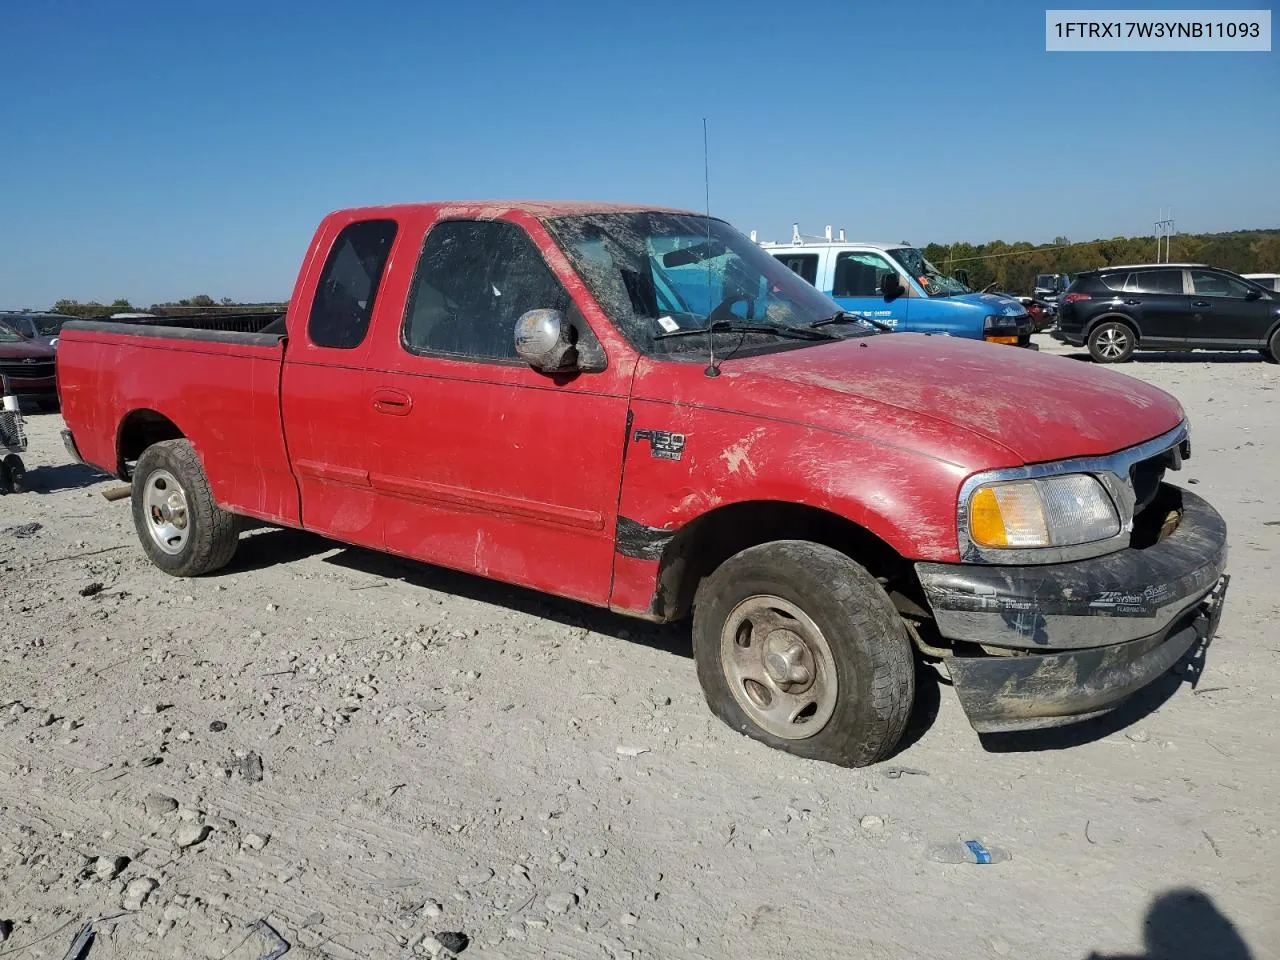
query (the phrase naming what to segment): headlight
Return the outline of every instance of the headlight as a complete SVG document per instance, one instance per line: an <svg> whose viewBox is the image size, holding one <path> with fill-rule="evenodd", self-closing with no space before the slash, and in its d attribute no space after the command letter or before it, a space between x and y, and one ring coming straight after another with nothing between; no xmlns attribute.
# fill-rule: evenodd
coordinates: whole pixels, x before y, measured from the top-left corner
<svg viewBox="0 0 1280 960"><path fill-rule="evenodd" d="M1002 315L989 315L984 318L984 332L993 332L1008 329L1016 329L1018 322L1021 318L1015 315L1008 316Z"/></svg>
<svg viewBox="0 0 1280 960"><path fill-rule="evenodd" d="M968 533L974 543L983 548L1041 548L1079 545L1112 538L1121 533L1121 522L1116 506L1100 482L1087 474L1068 474L1052 477L985 484L971 491L968 506Z"/></svg>
<svg viewBox="0 0 1280 960"><path fill-rule="evenodd" d="M983 338L986 342L1017 345L1018 341L1020 324L1024 322L1029 323L1029 318L1025 313L1019 316L1005 316L989 315L984 318Z"/></svg>

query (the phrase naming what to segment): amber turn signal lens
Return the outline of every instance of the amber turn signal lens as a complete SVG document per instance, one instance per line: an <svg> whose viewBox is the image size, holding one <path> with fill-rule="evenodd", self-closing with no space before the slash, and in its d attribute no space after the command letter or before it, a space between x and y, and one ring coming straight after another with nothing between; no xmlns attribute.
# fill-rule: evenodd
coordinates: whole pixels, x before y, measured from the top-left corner
<svg viewBox="0 0 1280 960"><path fill-rule="evenodd" d="M996 484L978 489L971 498L971 518L970 529L973 540L981 546L990 547L1029 548L1050 546L1051 541L1039 492L1035 480Z"/></svg>
<svg viewBox="0 0 1280 960"><path fill-rule="evenodd" d="M987 487L977 491L970 501L970 535L975 542L983 546L992 547L1004 547L1008 545L1001 510L993 488Z"/></svg>
<svg viewBox="0 0 1280 960"><path fill-rule="evenodd" d="M1012 345L1017 345L1018 341L1018 336L985 336L985 342Z"/></svg>

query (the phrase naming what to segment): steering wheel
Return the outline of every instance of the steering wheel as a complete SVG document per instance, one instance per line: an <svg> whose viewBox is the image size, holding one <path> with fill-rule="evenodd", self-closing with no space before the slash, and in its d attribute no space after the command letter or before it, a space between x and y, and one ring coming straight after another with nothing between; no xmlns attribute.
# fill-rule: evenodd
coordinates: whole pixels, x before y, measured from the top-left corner
<svg viewBox="0 0 1280 960"><path fill-rule="evenodd" d="M745 294L735 294L727 297L718 304L710 313L707 322L712 323L720 321L730 321L740 319L731 312L731 308L739 302L746 303L748 308L746 314L746 319L754 319L755 311L755 298Z"/></svg>

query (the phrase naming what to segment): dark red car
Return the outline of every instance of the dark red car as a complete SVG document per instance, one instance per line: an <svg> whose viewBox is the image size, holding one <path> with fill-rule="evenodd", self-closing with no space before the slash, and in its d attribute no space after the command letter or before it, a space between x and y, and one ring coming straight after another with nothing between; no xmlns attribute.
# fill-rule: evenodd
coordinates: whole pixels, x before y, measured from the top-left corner
<svg viewBox="0 0 1280 960"><path fill-rule="evenodd" d="M43 341L29 339L8 325L0 322L0 373L8 378L12 392L19 397L34 399L42 405L56 406L57 401L55 372L55 350Z"/></svg>

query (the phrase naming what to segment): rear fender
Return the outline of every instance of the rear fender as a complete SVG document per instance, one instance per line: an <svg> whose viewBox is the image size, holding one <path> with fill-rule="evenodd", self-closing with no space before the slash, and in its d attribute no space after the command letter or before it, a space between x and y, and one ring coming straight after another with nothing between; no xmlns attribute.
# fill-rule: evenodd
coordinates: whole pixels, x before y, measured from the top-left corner
<svg viewBox="0 0 1280 960"><path fill-rule="evenodd" d="M1134 332L1135 342L1142 342L1142 332L1137 322L1130 316L1115 312L1108 312L1090 321L1084 329L1084 337L1086 341L1093 331L1100 323L1113 321L1122 323L1127 326Z"/></svg>
<svg viewBox="0 0 1280 960"><path fill-rule="evenodd" d="M120 419L115 434L115 452L114 475L123 480L130 480L131 464L137 460L147 447L162 441L184 438L190 436L170 417L151 408L136 408Z"/></svg>

